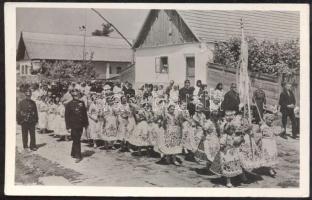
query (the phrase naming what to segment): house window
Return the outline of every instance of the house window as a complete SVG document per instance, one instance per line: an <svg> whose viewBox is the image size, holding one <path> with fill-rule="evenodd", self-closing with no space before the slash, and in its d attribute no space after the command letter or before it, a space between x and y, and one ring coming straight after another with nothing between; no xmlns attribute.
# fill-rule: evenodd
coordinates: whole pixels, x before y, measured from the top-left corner
<svg viewBox="0 0 312 200"><path fill-rule="evenodd" d="M117 74L120 74L121 72L121 67L117 67Z"/></svg>
<svg viewBox="0 0 312 200"><path fill-rule="evenodd" d="M155 62L155 72L158 73L167 73L169 72L168 57L156 57Z"/></svg>

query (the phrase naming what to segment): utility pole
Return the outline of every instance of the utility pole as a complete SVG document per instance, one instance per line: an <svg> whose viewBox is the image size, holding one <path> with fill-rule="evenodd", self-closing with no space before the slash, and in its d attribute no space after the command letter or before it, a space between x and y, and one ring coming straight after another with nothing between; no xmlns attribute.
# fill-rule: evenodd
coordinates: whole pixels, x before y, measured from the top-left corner
<svg viewBox="0 0 312 200"><path fill-rule="evenodd" d="M83 59L83 63L84 65L86 58L85 47L86 43L85 45L86 41L86 26L84 25L82 26L80 26L79 29L81 31L83 31L83 50L82 55Z"/></svg>

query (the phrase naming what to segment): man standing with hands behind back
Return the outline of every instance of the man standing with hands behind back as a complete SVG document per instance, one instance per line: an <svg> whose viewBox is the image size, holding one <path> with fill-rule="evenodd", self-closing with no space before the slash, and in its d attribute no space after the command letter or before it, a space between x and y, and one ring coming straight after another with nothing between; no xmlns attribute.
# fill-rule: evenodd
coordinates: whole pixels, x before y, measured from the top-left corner
<svg viewBox="0 0 312 200"><path fill-rule="evenodd" d="M290 83L286 83L284 87L284 89L280 95L279 103L280 107L280 110L282 114L282 125L284 129L284 132L280 135L285 139L287 139L286 133L287 117L289 117L291 121L292 127L292 137L295 138L296 138L297 135L296 130L296 125L294 111L296 100L295 102L295 97L292 91L291 90L291 85Z"/></svg>
<svg viewBox="0 0 312 200"><path fill-rule="evenodd" d="M83 128L87 128L89 124L88 122L87 111L86 107L83 101L79 100L78 92L80 92L76 89L74 89L71 93L73 100L66 104L65 111L65 118L66 128L68 132L70 132L73 143L72 145L71 156L76 159L75 162L77 163L81 161L82 160L81 149L81 142L80 140L83 132Z"/></svg>
<svg viewBox="0 0 312 200"><path fill-rule="evenodd" d="M22 133L23 147L25 151L28 151L28 132L30 135L30 150L35 151L37 150L36 144L35 133L35 127L38 122L38 114L36 104L31 98L32 93L30 89L28 87L25 92L25 96L26 98L21 101L18 106L17 111L17 122L20 126L21 124Z"/></svg>

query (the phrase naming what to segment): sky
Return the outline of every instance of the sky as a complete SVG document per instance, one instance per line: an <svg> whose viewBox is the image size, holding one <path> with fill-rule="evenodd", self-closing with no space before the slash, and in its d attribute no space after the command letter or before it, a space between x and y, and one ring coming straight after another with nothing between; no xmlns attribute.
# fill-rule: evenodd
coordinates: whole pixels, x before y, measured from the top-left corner
<svg viewBox="0 0 312 200"><path fill-rule="evenodd" d="M90 9L72 8L17 8L16 19L16 38L18 42L21 31L64 34L71 34L78 35L83 33L79 30L79 26L86 25L87 31L87 35L90 35L96 29L101 29L101 25L104 21L94 12ZM97 9L101 14L115 26L126 37L130 40L134 40L137 36L138 33L141 28L149 10L127 9ZM110 36L117 37L121 37L115 30Z"/></svg>

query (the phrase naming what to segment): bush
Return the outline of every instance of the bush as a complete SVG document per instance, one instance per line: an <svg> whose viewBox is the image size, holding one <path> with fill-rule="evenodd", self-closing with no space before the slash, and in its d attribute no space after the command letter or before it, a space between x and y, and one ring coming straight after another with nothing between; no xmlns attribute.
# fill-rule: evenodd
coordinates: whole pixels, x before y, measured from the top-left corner
<svg viewBox="0 0 312 200"><path fill-rule="evenodd" d="M248 46L248 67L251 72L257 72L271 74L284 74L289 75L293 73L300 68L300 58L299 43L299 39L282 42L260 41L254 38L247 38ZM225 42L221 42L216 44L214 62L220 64L235 68L238 66L240 55L240 48L241 38L232 38Z"/></svg>

